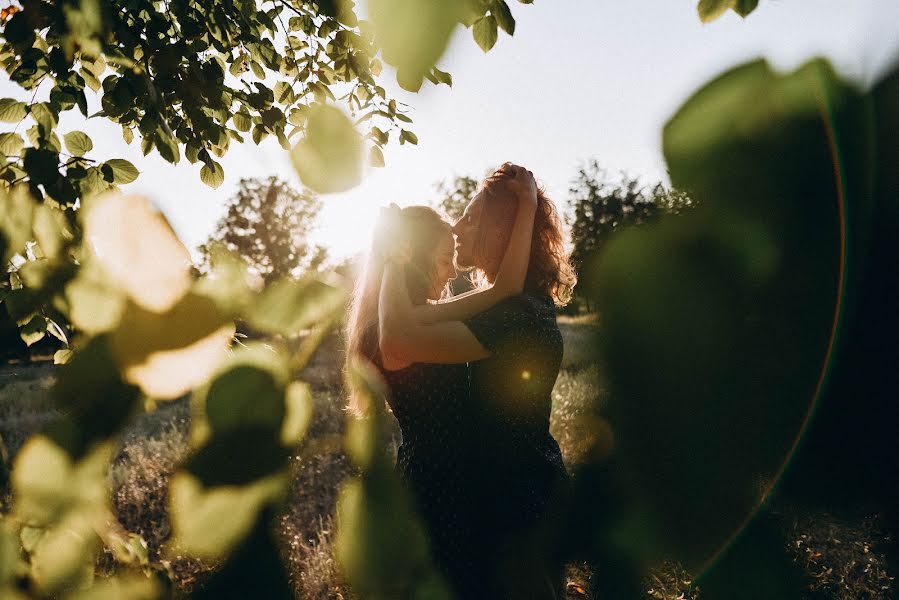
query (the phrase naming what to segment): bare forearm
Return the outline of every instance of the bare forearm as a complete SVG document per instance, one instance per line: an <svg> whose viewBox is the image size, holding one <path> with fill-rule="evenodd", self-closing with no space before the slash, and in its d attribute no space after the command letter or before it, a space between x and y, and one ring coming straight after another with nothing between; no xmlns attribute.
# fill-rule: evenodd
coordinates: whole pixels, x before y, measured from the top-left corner
<svg viewBox="0 0 899 600"><path fill-rule="evenodd" d="M525 279L528 271L536 208L536 204L526 199L521 199L519 203L513 228L508 246L501 263L493 287L497 296L507 297L523 291Z"/></svg>
<svg viewBox="0 0 899 600"><path fill-rule="evenodd" d="M407 334L407 325L414 321L413 306L409 297L405 279L405 268L400 265L389 263L385 266L379 297L379 331L382 338L386 336L395 337Z"/></svg>

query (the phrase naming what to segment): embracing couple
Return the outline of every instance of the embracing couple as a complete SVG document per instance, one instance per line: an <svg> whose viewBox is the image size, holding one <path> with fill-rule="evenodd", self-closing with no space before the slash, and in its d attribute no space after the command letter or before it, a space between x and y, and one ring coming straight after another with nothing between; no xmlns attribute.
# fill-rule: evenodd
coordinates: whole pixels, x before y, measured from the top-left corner
<svg viewBox="0 0 899 600"><path fill-rule="evenodd" d="M551 393L562 359L562 338L557 326L555 308L569 300L576 279L565 250L558 212L526 168L506 163L487 177L457 223L450 223L428 206L390 207L381 212L368 262L356 289L348 321L348 360L361 357L375 365L387 383L389 404L401 428L403 441L397 455L397 469L413 496L427 529L433 558L458 598L564 598L564 576L558 534L569 484L559 447L549 432ZM456 268L474 271L475 290L449 298L448 282L456 276ZM351 390L350 409L356 408Z"/></svg>

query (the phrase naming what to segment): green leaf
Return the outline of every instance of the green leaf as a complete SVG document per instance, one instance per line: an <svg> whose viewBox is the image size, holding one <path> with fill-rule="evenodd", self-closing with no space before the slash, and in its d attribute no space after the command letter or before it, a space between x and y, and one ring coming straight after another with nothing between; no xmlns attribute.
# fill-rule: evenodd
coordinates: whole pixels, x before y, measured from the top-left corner
<svg viewBox="0 0 899 600"><path fill-rule="evenodd" d="M247 485L205 486L201 480L188 473L176 472L170 485L171 519L177 547L194 556L212 559L224 557L250 532L261 509L282 495L286 481L286 475L280 472L257 480Z"/></svg>
<svg viewBox="0 0 899 600"><path fill-rule="evenodd" d="M252 126L252 122L251 118L249 114L244 112L235 112L232 117L233 123L236 129L242 132L246 132L250 130Z"/></svg>
<svg viewBox="0 0 899 600"><path fill-rule="evenodd" d="M232 76L239 77L247 70L247 54L241 53L231 64L229 68L229 72Z"/></svg>
<svg viewBox="0 0 899 600"><path fill-rule="evenodd" d="M77 277L66 285L65 293L69 306L69 317L74 327L89 334L94 334L111 330L117 325L124 310L125 299L122 292L94 260L90 260L79 269Z"/></svg>
<svg viewBox="0 0 899 600"><path fill-rule="evenodd" d="M0 133L0 153L8 156L19 155L24 147L24 141L21 136L16 133L10 132Z"/></svg>
<svg viewBox="0 0 899 600"><path fill-rule="evenodd" d="M369 135L377 144L382 146L388 143L389 137L388 133L384 131L377 127L372 127Z"/></svg>
<svg viewBox="0 0 899 600"><path fill-rule="evenodd" d="M745 17L753 11L758 6L758 0L700 0L697 6L697 11L702 22L707 23L715 20L725 13L729 9L733 10L742 17Z"/></svg>
<svg viewBox="0 0 899 600"><path fill-rule="evenodd" d="M270 333L279 333L283 335L294 335L312 326L330 318L340 310L345 300L345 295L340 288L327 284L317 279L310 278L297 281L286 277L269 286L246 314L247 321L254 327Z"/></svg>
<svg viewBox="0 0 899 600"><path fill-rule="evenodd" d="M397 70L397 81L401 88L412 93L417 93L420 89L423 83L424 75L416 71L412 71L402 67Z"/></svg>
<svg viewBox="0 0 899 600"><path fill-rule="evenodd" d="M120 326L113 332L111 339L112 349L126 381L137 385L150 397L162 399L175 398L204 383L225 357L234 333L234 325L218 307L215 301L208 297L189 293L165 313L152 312L129 303L122 317Z"/></svg>
<svg viewBox="0 0 899 600"><path fill-rule="evenodd" d="M57 209L51 208L45 204L35 206L33 226L34 238L48 259L58 258L64 247L65 243L73 239L73 233L63 213Z"/></svg>
<svg viewBox="0 0 899 600"><path fill-rule="evenodd" d="M741 16L745 18L749 14L756 8L758 4L758 0L734 0L732 7L735 12Z"/></svg>
<svg viewBox="0 0 899 600"><path fill-rule="evenodd" d="M407 142L413 145L418 145L418 140L417 135L410 131L406 130L401 130L400 137L400 143L401 145Z"/></svg>
<svg viewBox="0 0 899 600"><path fill-rule="evenodd" d="M27 114L26 104L11 98L0 99L0 121L4 122L17 123L23 119L24 119Z"/></svg>
<svg viewBox="0 0 899 600"><path fill-rule="evenodd" d="M269 135L269 132L265 129L263 125L258 124L253 127L251 135L254 142L257 145Z"/></svg>
<svg viewBox="0 0 899 600"><path fill-rule="evenodd" d="M282 444L287 445L297 444L302 439L312 420L314 408L314 403L310 388L306 383L295 381L288 385L285 396L286 413L284 417L280 437Z"/></svg>
<svg viewBox="0 0 899 600"><path fill-rule="evenodd" d="M80 131L72 131L64 135L64 142L67 149L73 156L81 157L88 153L93 147L92 139L84 133Z"/></svg>
<svg viewBox="0 0 899 600"><path fill-rule="evenodd" d="M345 191L354 187L362 180L362 153L363 147L361 138L350 120L339 109L329 106L321 105L310 109L307 122L307 136L297 144L291 153L292 161L303 183L311 189L323 193L333 193Z"/></svg>
<svg viewBox="0 0 899 600"><path fill-rule="evenodd" d="M383 153L380 147L376 146L373 146L370 151L369 160L370 165L374 167L385 167L385 161Z"/></svg>
<svg viewBox="0 0 899 600"><path fill-rule="evenodd" d="M103 171L104 177L116 184L126 184L134 181L139 176L139 172L133 164L126 160L122 159L110 159L101 165L101 171Z"/></svg>
<svg viewBox="0 0 899 600"><path fill-rule="evenodd" d="M216 377L210 384L205 396L205 416L213 436L245 427L259 427L268 429L276 434L280 431L285 415L284 392L283 387L268 370L248 365L237 365Z"/></svg>
<svg viewBox="0 0 899 600"><path fill-rule="evenodd" d="M452 75L448 72L444 72L435 67L432 71L434 76L438 83L442 83L452 87L453 83Z"/></svg>
<svg viewBox="0 0 899 600"><path fill-rule="evenodd" d="M98 451L97 443L108 439L117 433L136 408L140 397L138 388L124 383L106 335L87 339L86 344L82 344L69 362L57 370L57 379L51 391L52 398L63 415L45 431L52 439L72 457L78 459ZM105 471L101 468L100 486L103 485Z"/></svg>
<svg viewBox="0 0 899 600"><path fill-rule="evenodd" d="M73 357L73 352L69 349L61 349L55 352L53 358L54 364L59 365L68 363Z"/></svg>
<svg viewBox="0 0 899 600"><path fill-rule="evenodd" d="M41 315L35 315L29 322L20 329L20 336L27 346L30 346L44 338L47 330L47 319Z"/></svg>
<svg viewBox="0 0 899 600"><path fill-rule="evenodd" d="M514 35L515 27L515 21L511 13L510 9L505 0L494 0L491 9L491 14L495 16L497 22L500 28L510 35Z"/></svg>
<svg viewBox="0 0 899 600"><path fill-rule="evenodd" d="M135 574L115 575L117 576L98 578L87 590L80 590L77 596L78 600L120 600L126 598L130 600L154 600L163 596L162 590L158 581L154 578L149 578L140 572ZM143 555L134 547L137 542L133 542L129 547L132 554L139 557L141 566L146 566L147 562L142 559Z"/></svg>
<svg viewBox="0 0 899 600"><path fill-rule="evenodd" d="M295 97L291 84L288 82L280 81L275 84L273 91L276 102L280 104L288 104L292 103Z"/></svg>
<svg viewBox="0 0 899 600"><path fill-rule="evenodd" d="M91 90L95 92L99 92L102 86L102 84L97 75L85 68L83 68L79 71L84 79L86 84Z"/></svg>
<svg viewBox="0 0 899 600"><path fill-rule="evenodd" d="M50 184L55 182L60 177L59 170L59 155L53 151L40 148L26 148L23 153L23 159L22 163L24 168L32 182L39 184Z"/></svg>
<svg viewBox="0 0 899 600"><path fill-rule="evenodd" d="M222 167L218 162L211 160L201 168L200 175L201 181L211 188L216 189L224 182L224 172Z"/></svg>
<svg viewBox="0 0 899 600"><path fill-rule="evenodd" d="M477 20L473 26L473 34L474 38L477 43L486 54L495 44L498 36L497 27L497 19L492 15L488 15Z"/></svg>
<svg viewBox="0 0 899 600"><path fill-rule="evenodd" d="M0 233L7 243L3 256L4 264L16 253L24 253L26 243L31 239L35 201L26 185L17 185L10 191L0 188Z"/></svg>
<svg viewBox="0 0 899 600"><path fill-rule="evenodd" d="M439 0L371 0L368 4L370 18L374 28L376 40L381 44L383 57L386 62L406 72L405 81L410 82L424 76L443 54L453 31L460 21L462 2Z"/></svg>
<svg viewBox="0 0 899 600"><path fill-rule="evenodd" d="M57 123L57 118L54 112L49 107L47 103L36 103L31 106L31 115L37 124L41 126L44 136L49 136L52 131L55 127Z"/></svg>

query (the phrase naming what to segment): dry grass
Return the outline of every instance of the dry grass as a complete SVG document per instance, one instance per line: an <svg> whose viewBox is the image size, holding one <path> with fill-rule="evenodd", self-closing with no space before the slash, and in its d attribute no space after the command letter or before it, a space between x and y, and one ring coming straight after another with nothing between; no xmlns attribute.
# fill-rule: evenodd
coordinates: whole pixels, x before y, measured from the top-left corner
<svg viewBox="0 0 899 600"><path fill-rule="evenodd" d="M796 561L803 565L810 582L808 591L811 598L831 598L835 600L888 600L892 598L890 590L894 579L887 570L887 558L882 549L888 542L887 534L875 516L869 516L849 522L826 513L800 515L793 518L793 525L789 535L789 550Z"/></svg>
<svg viewBox="0 0 899 600"><path fill-rule="evenodd" d="M279 518L278 529L297 598L312 600L346 600L354 597L342 580L333 553L334 511L339 485L353 470L341 447L345 421L340 371L341 356L338 342L331 338L313 360L303 377L312 385L316 414L307 436L291 460L292 476L287 505ZM172 472L187 451L190 420L188 401L181 398L135 420L125 431L108 477L115 512L124 529L145 539L151 561L163 561L176 586L176 595L182 595L201 583L214 566L186 557L164 557L165 543L171 534L167 508L167 485ZM885 538L875 520L841 521L827 515L798 515L789 534L792 555L806 570L812 582L808 598L887 600L890 579L879 543ZM610 429L601 416L607 394L591 341L598 327L594 323L561 322L566 348L563 367L553 392L554 406L550 430L558 440L568 466L604 458L615 444ZM54 368L47 366L17 367L0 372L0 433L13 456L25 439L57 415L47 396ZM689 589L690 575L676 564L667 563L654 570L645 581L646 597L656 600L697 600L699 591ZM585 564L571 564L568 569L568 598L598 600L595 571Z"/></svg>

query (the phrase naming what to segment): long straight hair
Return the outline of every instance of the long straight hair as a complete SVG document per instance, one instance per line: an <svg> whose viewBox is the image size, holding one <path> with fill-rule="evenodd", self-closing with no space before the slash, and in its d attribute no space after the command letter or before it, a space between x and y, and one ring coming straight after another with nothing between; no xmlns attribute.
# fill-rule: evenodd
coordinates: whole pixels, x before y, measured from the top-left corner
<svg viewBox="0 0 899 600"><path fill-rule="evenodd" d="M415 305L425 303L435 275L435 251L442 237L452 234L451 225L433 208L425 206L410 206L401 210L399 219L388 227L381 221L375 229L397 241L409 240L412 258L406 268L406 281L410 298ZM379 247L385 240L374 239L363 269L355 287L348 312L346 331L347 348L346 352L345 375L353 358L361 358L373 362L378 352L378 303L385 264ZM351 412L360 416L365 414L369 408L363 405L360 394L353 388L350 377L345 377L349 394L347 408Z"/></svg>

